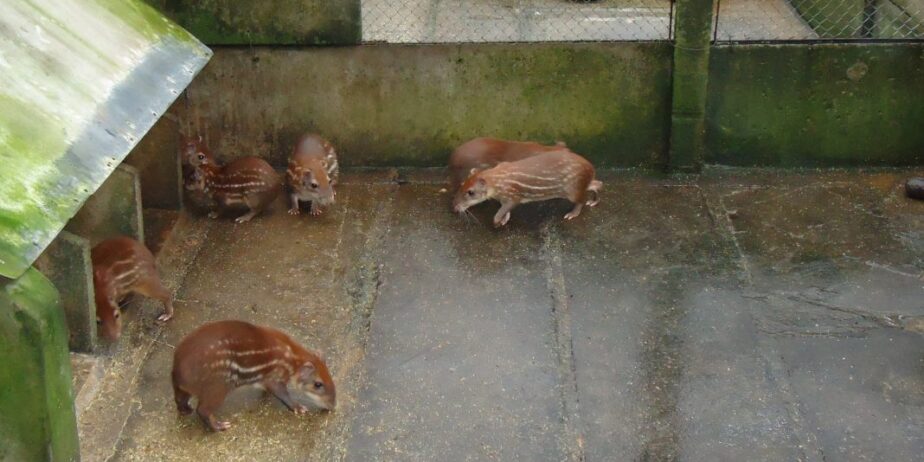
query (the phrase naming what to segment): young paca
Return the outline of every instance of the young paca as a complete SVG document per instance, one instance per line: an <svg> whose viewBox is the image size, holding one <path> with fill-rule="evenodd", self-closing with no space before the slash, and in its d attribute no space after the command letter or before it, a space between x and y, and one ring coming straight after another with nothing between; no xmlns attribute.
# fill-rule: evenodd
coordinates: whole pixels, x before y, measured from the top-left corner
<svg viewBox="0 0 924 462"><path fill-rule="evenodd" d="M493 167L502 162L515 162L534 155L552 151L557 151L567 148L564 142L559 141L554 146L548 146L533 142L510 141L486 137L473 139L457 147L450 156L449 165L451 186L453 191L457 191L459 187L465 180L478 171Z"/></svg>
<svg viewBox="0 0 924 462"><path fill-rule="evenodd" d="M310 214L319 215L323 212L321 207L333 204L335 200L335 186L339 176L339 169L337 155L332 145L326 140L317 135L307 134L300 138L290 157L286 174L286 181L289 192L291 205L289 213L295 215L300 213L300 201L310 201Z"/></svg>
<svg viewBox="0 0 924 462"><path fill-rule="evenodd" d="M284 405L297 414L305 413L308 409L290 396L289 387L302 391L317 406L326 410L334 410L336 403L336 390L326 364L318 353L307 350L280 331L239 321L228 320L203 325L185 337L176 348L172 372L172 382L178 411L184 415L192 412L190 398L197 397L196 412L210 429L220 431L230 428L230 422L217 420L214 414L230 392L239 387L254 384L274 394Z"/></svg>
<svg viewBox="0 0 924 462"><path fill-rule="evenodd" d="M153 255L142 243L127 237L117 237L100 242L91 251L97 320L101 335L110 340L117 340L121 332L121 322L119 302L132 292L160 300L164 306L164 312L158 317L158 321L167 321L173 316L172 295L163 287L156 268Z"/></svg>
<svg viewBox="0 0 924 462"><path fill-rule="evenodd" d="M599 202L598 193L603 183L595 179L594 167L584 158L567 150L561 150L532 156L516 162L503 162L494 167L477 173L467 179L460 188L454 199L453 207L456 212L463 213L470 207L489 199L496 199L502 204L494 218L494 226L504 226L509 220L511 210L519 204L558 198L566 198L576 205L564 218L570 220L579 215L584 205L593 207Z"/></svg>
<svg viewBox="0 0 924 462"><path fill-rule="evenodd" d="M273 202L281 190L281 180L273 168L261 158L250 156L239 158L221 167L208 150L203 148L200 140L186 145L183 150L184 169L190 170L184 180L186 190L195 193L202 193L210 197L212 212L208 215L214 219L222 212L231 209L245 209L246 213L236 218L234 222L241 223L248 221L261 212Z"/></svg>

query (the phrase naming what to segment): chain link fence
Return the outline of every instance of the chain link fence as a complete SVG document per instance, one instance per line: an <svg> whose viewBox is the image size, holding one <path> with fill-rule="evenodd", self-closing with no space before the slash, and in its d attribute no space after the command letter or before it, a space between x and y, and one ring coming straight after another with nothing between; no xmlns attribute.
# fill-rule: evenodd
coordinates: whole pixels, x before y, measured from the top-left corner
<svg viewBox="0 0 924 462"><path fill-rule="evenodd" d="M671 40L673 0L412 0L362 0L362 28L364 42L408 43L517 42L578 41L644 41Z"/></svg>
<svg viewBox="0 0 924 462"><path fill-rule="evenodd" d="M719 0L716 19L715 38L717 42L745 41L861 40L924 40L924 0Z"/></svg>

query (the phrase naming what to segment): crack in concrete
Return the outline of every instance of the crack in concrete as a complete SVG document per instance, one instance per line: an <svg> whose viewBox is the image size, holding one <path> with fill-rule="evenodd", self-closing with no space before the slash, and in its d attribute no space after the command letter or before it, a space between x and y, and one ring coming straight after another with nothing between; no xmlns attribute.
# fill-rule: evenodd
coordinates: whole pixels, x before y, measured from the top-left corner
<svg viewBox="0 0 924 462"><path fill-rule="evenodd" d="M558 356L561 408L564 430L562 445L562 452L570 456L568 460L585 461L584 447L585 433L581 422L580 405L574 353L571 315L561 257L561 243L558 234L548 221L541 230L542 254L546 264L547 285L552 304L553 330L555 338L555 350Z"/></svg>
<svg viewBox="0 0 924 462"><path fill-rule="evenodd" d="M338 388L352 390L352 396L357 397L362 395L366 381L366 372L363 366L375 304L383 284L381 267L384 257L386 237L389 233L396 188L386 186L393 194L382 194L384 200L376 211L363 245L363 250L358 260L349 264L350 274L346 292L352 303L352 313L346 350L354 352L349 362L355 367L338 382ZM345 461L348 454L348 443L357 412L356 402L344 411L342 403L338 412L345 413L328 432L328 437L322 439L323 443L310 456L307 460L318 461ZM343 224L341 224L341 241L342 237Z"/></svg>
<svg viewBox="0 0 924 462"><path fill-rule="evenodd" d="M791 385L790 381L791 375L784 363L775 341L770 337L757 336L756 341L759 353L758 358L763 360L768 380L771 384L775 384L781 396L792 426L792 434L802 454L799 460L812 462L825 460L824 453L814 432L805 428L802 405ZM735 227L731 214L725 203L723 195L717 194L718 211L713 211L717 204L709 199L710 195L706 191L701 189L705 203L711 214L723 217L724 225L716 228L721 235L723 230L727 233L726 239L732 243L739 268L739 276L743 285L747 287L753 287L754 283L751 267L747 258L737 237L738 232ZM754 320L756 314L751 309L750 317ZM734 191L728 195L736 194L741 191Z"/></svg>

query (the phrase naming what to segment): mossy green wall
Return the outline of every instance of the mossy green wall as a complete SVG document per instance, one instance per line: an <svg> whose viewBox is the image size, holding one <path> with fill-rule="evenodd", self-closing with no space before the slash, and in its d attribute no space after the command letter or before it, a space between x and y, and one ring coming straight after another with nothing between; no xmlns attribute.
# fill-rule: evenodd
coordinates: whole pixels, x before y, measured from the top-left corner
<svg viewBox="0 0 924 462"><path fill-rule="evenodd" d="M466 140L480 136L535 140L550 143L560 139L601 166L664 166L670 116L670 69L672 47L666 43L535 44L398 45L313 48L221 48L188 90L188 105L177 105L182 127L201 133L216 153L225 160L245 155L266 156L275 166L283 166L299 134L314 130L333 141L345 166L443 166L452 149Z"/></svg>
<svg viewBox="0 0 924 462"><path fill-rule="evenodd" d="M924 47L920 44L827 44L823 45L760 45L715 47L712 51L707 112L707 162L732 165L801 167L820 166L919 165L924 162Z"/></svg>
<svg viewBox="0 0 924 462"><path fill-rule="evenodd" d="M354 44L361 40L360 0L145 0L192 33L200 40L208 45L285 44L309 44L313 45Z"/></svg>

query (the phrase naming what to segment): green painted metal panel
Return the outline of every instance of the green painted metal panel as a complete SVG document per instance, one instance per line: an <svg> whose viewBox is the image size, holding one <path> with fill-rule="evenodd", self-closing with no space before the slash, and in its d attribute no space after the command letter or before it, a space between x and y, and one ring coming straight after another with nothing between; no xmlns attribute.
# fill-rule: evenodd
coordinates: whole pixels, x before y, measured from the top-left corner
<svg viewBox="0 0 924 462"><path fill-rule="evenodd" d="M95 191L208 61L212 53L194 37L139 0L3 0L0 4L0 275L14 278L23 273L88 198Z"/></svg>
<svg viewBox="0 0 924 462"><path fill-rule="evenodd" d="M79 459L79 449L71 381L71 372L67 343L67 330L57 291L50 281L32 268L25 272L19 279L11 281L0 278L0 382L0 461L75 461Z"/></svg>

